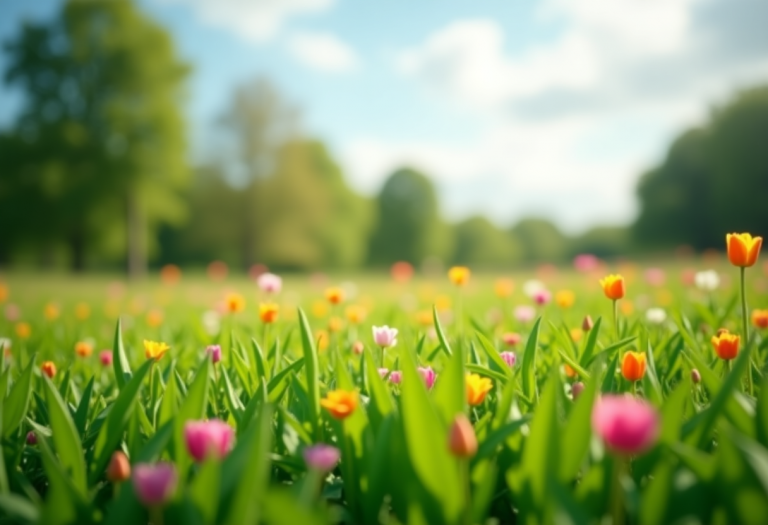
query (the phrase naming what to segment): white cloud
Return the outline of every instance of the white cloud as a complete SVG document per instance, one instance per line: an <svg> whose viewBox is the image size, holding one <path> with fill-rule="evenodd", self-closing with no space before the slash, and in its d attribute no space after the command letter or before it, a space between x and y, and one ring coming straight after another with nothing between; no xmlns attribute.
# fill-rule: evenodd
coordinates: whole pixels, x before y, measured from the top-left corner
<svg viewBox="0 0 768 525"><path fill-rule="evenodd" d="M358 57L353 49L333 34L325 33L301 33L293 35L289 42L290 51L300 62L311 68L326 72L336 73L347 72L356 68L358 64Z"/></svg>
<svg viewBox="0 0 768 525"><path fill-rule="evenodd" d="M248 41L259 43L270 39L276 36L288 18L295 16L325 11L333 5L334 0L162 0L166 2L189 5L194 9L198 17L205 23L228 30Z"/></svg>

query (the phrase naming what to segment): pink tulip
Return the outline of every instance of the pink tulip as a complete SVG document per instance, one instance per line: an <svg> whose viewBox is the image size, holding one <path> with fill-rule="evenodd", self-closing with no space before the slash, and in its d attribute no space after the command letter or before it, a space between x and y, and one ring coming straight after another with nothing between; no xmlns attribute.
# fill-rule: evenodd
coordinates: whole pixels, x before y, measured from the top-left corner
<svg viewBox="0 0 768 525"><path fill-rule="evenodd" d="M219 459L223 458L228 454L232 447L234 438L234 430L226 423L217 419L213 419L208 421L190 421L185 424L184 431L186 444L189 452L197 462L201 462L206 458L207 454L212 453Z"/></svg>
<svg viewBox="0 0 768 525"><path fill-rule="evenodd" d="M540 289L535 292L532 297L535 303L540 306L548 304L551 300L551 294L548 290L544 289Z"/></svg>
<svg viewBox="0 0 768 525"><path fill-rule="evenodd" d="M378 368L378 371L379 375L382 379L386 377L389 372L389 369L385 368Z"/></svg>
<svg viewBox="0 0 768 525"><path fill-rule="evenodd" d="M502 359L510 368L515 366L516 360L516 354L512 352L505 351L500 353L500 356Z"/></svg>
<svg viewBox="0 0 768 525"><path fill-rule="evenodd" d="M648 268L645 273L645 278L648 284L655 286L661 286L664 284L666 277L664 270L657 268Z"/></svg>
<svg viewBox="0 0 768 525"><path fill-rule="evenodd" d="M530 306L522 305L515 308L514 313L516 320L522 323L529 322L534 318L535 314L535 310Z"/></svg>
<svg viewBox="0 0 768 525"><path fill-rule="evenodd" d="M113 352L110 350L102 350L99 355L99 357L100 361L103 366L108 366L112 365L113 359Z"/></svg>
<svg viewBox="0 0 768 525"><path fill-rule="evenodd" d="M259 276L257 280L257 284L261 290L267 293L271 294L280 292L282 287L282 281L281 277L271 273L264 273Z"/></svg>
<svg viewBox="0 0 768 525"><path fill-rule="evenodd" d="M595 431L605 442L609 449L618 453L628 455L634 455L644 452L654 445L658 437L660 424L660 419L656 409L643 400L627 396L613 395L605 395L598 399L593 409L592 418L592 424Z"/></svg>
<svg viewBox="0 0 768 525"><path fill-rule="evenodd" d="M391 328L386 325L379 327L374 326L372 327L374 343L381 348L388 348L396 345L397 341L396 337L399 331L395 328Z"/></svg>
<svg viewBox="0 0 768 525"><path fill-rule="evenodd" d="M175 467L172 463L164 462L153 464L141 463L134 466L132 477L134 487L137 497L145 507L152 507L164 504L168 501L176 490L177 480L177 473Z"/></svg>
<svg viewBox="0 0 768 525"><path fill-rule="evenodd" d="M389 377L389 381L393 384L400 384L402 381L402 372L400 371L392 371Z"/></svg>
<svg viewBox="0 0 768 525"><path fill-rule="evenodd" d="M209 345L206 349L206 354L210 356L213 364L215 364L221 361L222 355L222 350L220 345Z"/></svg>
<svg viewBox="0 0 768 525"><path fill-rule="evenodd" d="M573 262L574 266L577 271L586 273L597 269L599 265L599 259L595 256L591 254L580 254L575 257Z"/></svg>
<svg viewBox="0 0 768 525"><path fill-rule="evenodd" d="M418 367L418 372L422 377L428 389L432 388L435 382L436 378L436 374L431 367Z"/></svg>
<svg viewBox="0 0 768 525"><path fill-rule="evenodd" d="M522 339L521 335L517 333L511 332L502 334L502 340L506 345L510 346L514 346L518 344Z"/></svg>
<svg viewBox="0 0 768 525"><path fill-rule="evenodd" d="M303 456L306 464L311 468L324 473L329 472L335 468L339 461L340 457L340 451L335 447L324 444L319 444L303 449Z"/></svg>

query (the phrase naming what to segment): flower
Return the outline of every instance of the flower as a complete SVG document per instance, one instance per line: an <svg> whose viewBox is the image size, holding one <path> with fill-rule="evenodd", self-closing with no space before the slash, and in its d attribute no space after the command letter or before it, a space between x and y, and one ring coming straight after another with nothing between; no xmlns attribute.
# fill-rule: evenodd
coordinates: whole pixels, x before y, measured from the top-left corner
<svg viewBox="0 0 768 525"><path fill-rule="evenodd" d="M579 272L586 273L597 269L599 265L599 259L595 255L589 254L579 254L574 258L573 263L575 269Z"/></svg>
<svg viewBox="0 0 768 525"><path fill-rule="evenodd" d="M435 382L436 378L436 374L432 368L430 366L426 367L418 367L417 370L423 379L428 390L432 388Z"/></svg>
<svg viewBox="0 0 768 525"><path fill-rule="evenodd" d="M222 261L212 261L207 268L207 274L210 280L215 281L220 281L224 280L227 276L228 272L228 268L227 264Z"/></svg>
<svg viewBox="0 0 768 525"><path fill-rule="evenodd" d="M753 237L748 233L740 233L726 234L726 242L729 261L735 266L744 267L750 267L754 265L759 255L762 243L762 237Z"/></svg>
<svg viewBox="0 0 768 525"><path fill-rule="evenodd" d="M170 347L166 343L162 342L157 342L148 340L144 340L143 343L145 351L145 355L147 359L153 359L160 360Z"/></svg>
<svg viewBox="0 0 768 525"><path fill-rule="evenodd" d="M331 416L339 420L342 420L351 415L356 408L358 403L358 397L356 391L348 391L340 389L328 392L327 396L319 401L321 406L327 409Z"/></svg>
<svg viewBox="0 0 768 525"><path fill-rule="evenodd" d="M607 298L613 300L617 300L623 298L625 294L625 286L624 279L621 275L611 274L600 280L600 283Z"/></svg>
<svg viewBox="0 0 768 525"><path fill-rule="evenodd" d="M363 342L359 341L355 341L355 342L352 346L352 352L357 355L361 355L362 354L364 350L364 346Z"/></svg>
<svg viewBox="0 0 768 525"><path fill-rule="evenodd" d="M318 351L326 350L330 342L330 338L329 333L325 330L316 330L315 336L316 338L316 343Z"/></svg>
<svg viewBox="0 0 768 525"><path fill-rule="evenodd" d="M5 316L8 321L14 322L18 320L21 314L19 307L13 303L9 303L6 307L4 312Z"/></svg>
<svg viewBox="0 0 768 525"><path fill-rule="evenodd" d="M344 323L343 319L339 317L330 317L328 324L328 331L331 333L339 332L343 329Z"/></svg>
<svg viewBox="0 0 768 525"><path fill-rule="evenodd" d="M389 369L387 368L378 368L377 370L379 375L382 379L386 377L389 372Z"/></svg>
<svg viewBox="0 0 768 525"><path fill-rule="evenodd" d="M716 353L721 359L728 360L734 359L738 355L740 339L739 335L729 333L726 329L720 329L718 333L711 338L711 341Z"/></svg>
<svg viewBox="0 0 768 525"><path fill-rule="evenodd" d="M646 369L646 354L642 352L627 351L624 355L621 366L621 370L622 374L626 380L632 382L640 380L644 377Z"/></svg>
<svg viewBox="0 0 768 525"><path fill-rule="evenodd" d="M222 459L228 454L232 447L234 439L234 429L226 423L218 419L212 419L208 421L189 421L185 423L184 430L184 435L187 449L192 457L198 462L203 462L210 453L218 459Z"/></svg>
<svg viewBox="0 0 768 525"><path fill-rule="evenodd" d="M531 307L526 305L522 305L515 308L514 312L514 316L516 320L522 323L528 322L532 320L535 315L535 310Z"/></svg>
<svg viewBox="0 0 768 525"><path fill-rule="evenodd" d="M494 291L497 297L503 299L509 297L512 293L514 289L514 282L510 279L503 278L497 280L494 285Z"/></svg>
<svg viewBox="0 0 768 525"><path fill-rule="evenodd" d="M768 327L768 310L754 309L751 316L752 323L755 327L764 329Z"/></svg>
<svg viewBox="0 0 768 525"><path fill-rule="evenodd" d="M81 302L76 305L75 311L75 315L78 320L82 321L87 320L90 315L91 311L90 307L87 303Z"/></svg>
<svg viewBox="0 0 768 525"><path fill-rule="evenodd" d="M173 264L166 264L161 268L160 273L160 277L163 284L168 285L172 285L176 283L180 280L181 276L181 270L177 265Z"/></svg>
<svg viewBox="0 0 768 525"><path fill-rule="evenodd" d="M213 310L208 310L203 313L201 318L201 322L205 331L210 335L215 335L219 332L220 328L220 315L217 311Z"/></svg>
<svg viewBox="0 0 768 525"><path fill-rule="evenodd" d="M389 376L389 379L390 383L395 384L400 384L402 381L402 372L400 371L392 371Z"/></svg>
<svg viewBox="0 0 768 525"><path fill-rule="evenodd" d="M32 446L36 445L38 441L35 432L30 430L27 434L26 437L26 444Z"/></svg>
<svg viewBox="0 0 768 525"><path fill-rule="evenodd" d="M648 268L645 273L645 278L647 283L653 286L661 286L664 284L666 277L664 270L657 268Z"/></svg>
<svg viewBox="0 0 768 525"><path fill-rule="evenodd" d="M342 288L338 287L331 287L325 290L325 296L327 301L334 305L340 304L344 299L344 292Z"/></svg>
<svg viewBox="0 0 768 525"><path fill-rule="evenodd" d="M110 366L113 361L113 354L112 350L102 350L99 354L99 360L103 366Z"/></svg>
<svg viewBox="0 0 768 525"><path fill-rule="evenodd" d="M245 308L245 301L242 295L235 293L228 293L225 298L225 309L230 313L237 313L243 311Z"/></svg>
<svg viewBox="0 0 768 525"><path fill-rule="evenodd" d="M578 381L578 382L573 383L571 387L571 391L573 400L576 400L578 397L583 391L585 387L585 386L582 382Z"/></svg>
<svg viewBox="0 0 768 525"><path fill-rule="evenodd" d="M350 305L345 309L345 314L350 323L355 324L359 324L363 322L366 318L367 312L365 308L359 305Z"/></svg>
<svg viewBox="0 0 768 525"><path fill-rule="evenodd" d="M569 334L573 342L578 342L582 339L583 335L583 330L579 328L573 328L569 330Z"/></svg>
<svg viewBox="0 0 768 525"><path fill-rule="evenodd" d="M720 281L719 274L714 270L708 270L696 272L694 276L694 282L697 288L703 291L710 292L715 290L719 287Z"/></svg>
<svg viewBox="0 0 768 525"><path fill-rule="evenodd" d="M163 311L157 308L153 308L148 311L146 315L146 319L147 325L153 328L159 327L163 323L164 317Z"/></svg>
<svg viewBox="0 0 768 525"><path fill-rule="evenodd" d="M551 300L552 296L550 292L546 289L542 289L537 291L533 294L532 298L537 305L544 305L548 304Z"/></svg>
<svg viewBox="0 0 768 525"><path fill-rule="evenodd" d="M531 279L526 281L523 285L523 291L525 295L531 298L540 290L545 289L545 285L540 281L535 279Z"/></svg>
<svg viewBox="0 0 768 525"><path fill-rule="evenodd" d="M458 286L462 286L466 285L470 277L471 272L468 267L462 266L455 266L450 268L448 274L449 279L454 285Z"/></svg>
<svg viewBox="0 0 768 525"><path fill-rule="evenodd" d="M577 378L578 374L574 368L569 365L569 364L566 363L562 366L564 366L564 370L565 374L568 378Z"/></svg>
<svg viewBox="0 0 768 525"><path fill-rule="evenodd" d="M592 319L590 315L586 315L583 320L582 325L582 329L585 333L589 331L593 328L594 324Z"/></svg>
<svg viewBox="0 0 768 525"><path fill-rule="evenodd" d="M75 345L75 353L80 357L89 357L93 352L93 346L90 342L84 341L78 341Z"/></svg>
<svg viewBox="0 0 768 525"><path fill-rule="evenodd" d="M380 327L374 326L372 328L374 341L379 347L386 348L395 346L397 342L398 329L385 325Z"/></svg>
<svg viewBox="0 0 768 525"><path fill-rule="evenodd" d="M575 300L575 294L570 290L561 290L556 293L555 297L555 301L558 306L564 309L570 308L574 304Z"/></svg>
<svg viewBox="0 0 768 525"><path fill-rule="evenodd" d="M271 303L261 303L259 306L259 316L262 322L269 324L273 323L277 320L279 312L279 307L277 304L269 302Z"/></svg>
<svg viewBox="0 0 768 525"><path fill-rule="evenodd" d="M275 294L280 292L282 287L282 278L274 274L266 272L260 275L257 279L257 284L260 289L264 292L270 294Z"/></svg>
<svg viewBox="0 0 768 525"><path fill-rule="evenodd" d="M3 284L5 283L0 282L0 303L2 303L7 300L9 294L7 285Z"/></svg>
<svg viewBox="0 0 768 525"><path fill-rule="evenodd" d="M390 272L392 277L395 281L400 283L404 283L410 280L414 272L414 268L409 262L403 261L399 261L394 263L391 267Z"/></svg>
<svg viewBox="0 0 768 525"><path fill-rule="evenodd" d="M319 444L304 448L303 453L304 460L308 467L321 472L326 473L332 471L338 463L340 458L340 453L339 449L333 446L325 444Z"/></svg>
<svg viewBox="0 0 768 525"><path fill-rule="evenodd" d="M177 472L175 467L172 463L164 462L154 464L140 463L134 466L133 470L132 479L137 498L144 505L148 507L161 505L167 502L176 490L177 482Z"/></svg>
<svg viewBox="0 0 768 525"><path fill-rule="evenodd" d="M206 354L210 356L213 364L220 362L222 357L222 350L220 345L210 345L206 347Z"/></svg>
<svg viewBox="0 0 768 525"><path fill-rule="evenodd" d="M448 444L449 449L452 454L457 457L466 458L474 456L477 451L478 444L474 428L464 413L459 413L455 418L450 428Z"/></svg>
<svg viewBox="0 0 768 525"><path fill-rule="evenodd" d="M113 453L106 470L106 476L108 480L114 483L124 482L130 478L131 470L130 464L128 458L122 451L118 450Z"/></svg>
<svg viewBox="0 0 768 525"><path fill-rule="evenodd" d="M51 321L55 320L59 317L60 313L59 307L54 303L47 303L44 308L44 315L47 320Z"/></svg>
<svg viewBox="0 0 768 525"><path fill-rule="evenodd" d="M41 371L47 376L52 379L56 374L57 370L55 364L51 361L44 361L41 365Z"/></svg>
<svg viewBox="0 0 768 525"><path fill-rule="evenodd" d="M515 366L516 362L516 353L506 351L499 354L501 358L510 368Z"/></svg>
<svg viewBox="0 0 768 525"><path fill-rule="evenodd" d="M667 315L664 309L660 308L649 308L646 312L646 319L649 323L654 324L661 324L667 319Z"/></svg>
<svg viewBox="0 0 768 525"><path fill-rule="evenodd" d="M483 402L487 394L493 387L493 383L489 378L481 376L477 374L468 374L466 377L466 388L468 403L472 406L477 406Z"/></svg>
<svg viewBox="0 0 768 525"><path fill-rule="evenodd" d="M509 346L514 346L518 344L522 339L521 335L517 333L513 332L508 332L503 334L502 334L501 338L504 343Z"/></svg>
<svg viewBox="0 0 768 525"><path fill-rule="evenodd" d="M17 336L22 339L26 339L30 337L31 333L31 328L29 323L24 322L20 322L15 325L15 331Z"/></svg>
<svg viewBox="0 0 768 525"><path fill-rule="evenodd" d="M700 372L696 369L695 368L691 370L691 379L694 384L697 384L701 382L701 376Z"/></svg>
<svg viewBox="0 0 768 525"><path fill-rule="evenodd" d="M604 395L596 401L592 414L592 425L595 431L603 440L609 449L619 454L632 455L642 453L654 445L658 437L660 425L660 419L656 410L649 404L643 400L631 397L618 395Z"/></svg>

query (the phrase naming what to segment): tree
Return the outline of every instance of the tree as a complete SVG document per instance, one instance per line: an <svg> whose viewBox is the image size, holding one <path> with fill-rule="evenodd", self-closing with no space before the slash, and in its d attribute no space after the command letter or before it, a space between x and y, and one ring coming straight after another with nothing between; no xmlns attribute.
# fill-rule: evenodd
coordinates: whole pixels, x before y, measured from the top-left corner
<svg viewBox="0 0 768 525"><path fill-rule="evenodd" d="M181 220L185 209L178 193L186 181L185 129L180 106L188 67L177 59L173 43L166 31L141 14L129 0L68 0L57 18L46 24L25 26L7 48L10 55L6 81L21 88L26 97L13 132L25 142L24 152L8 165L9 186L33 203L39 203L43 222L50 226L52 240L65 241L71 249L73 269L81 270L90 249L114 240L115 223L123 226L128 271L132 276L142 273L157 224ZM39 234L36 224L32 231Z"/></svg>
<svg viewBox="0 0 768 525"><path fill-rule="evenodd" d="M531 218L522 220L509 230L510 237L520 243L524 256L524 260L528 262L554 262L562 259L566 253L567 245L567 240L555 225L546 219Z"/></svg>
<svg viewBox="0 0 768 525"><path fill-rule="evenodd" d="M476 216L461 222L455 226L455 249L453 259L453 263L469 265L473 267L481 267L500 268L509 266L519 262L522 256L521 248L516 240L495 226L485 217Z"/></svg>
<svg viewBox="0 0 768 525"><path fill-rule="evenodd" d="M392 174L387 180L377 198L378 222L370 241L369 258L373 265L388 265L399 260L407 261L413 264L421 263L428 256L446 258L450 253L452 241L449 228L443 223L439 215L438 203L434 188L430 180L424 175L410 168L403 168Z"/></svg>

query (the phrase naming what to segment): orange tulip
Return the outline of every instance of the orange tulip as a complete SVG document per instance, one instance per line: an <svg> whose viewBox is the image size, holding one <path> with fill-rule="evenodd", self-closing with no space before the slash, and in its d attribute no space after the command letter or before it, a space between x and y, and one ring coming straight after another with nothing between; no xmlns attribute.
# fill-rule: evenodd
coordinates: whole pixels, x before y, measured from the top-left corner
<svg viewBox="0 0 768 525"><path fill-rule="evenodd" d="M243 311L245 307L245 301L241 294L234 293L229 293L225 299L225 304L227 311L231 313L235 313Z"/></svg>
<svg viewBox="0 0 768 525"><path fill-rule="evenodd" d="M75 351L78 356L83 357L88 357L92 354L93 350L93 346L91 343L84 341L80 341L75 344Z"/></svg>
<svg viewBox="0 0 768 525"><path fill-rule="evenodd" d="M646 369L646 354L643 352L628 351L624 356L621 368L622 374L626 380L632 382L641 380L644 377Z"/></svg>
<svg viewBox="0 0 768 525"><path fill-rule="evenodd" d="M494 289L496 296L503 299L509 297L512 293L514 289L514 282L509 279L501 278L503 279L499 279L495 282Z"/></svg>
<svg viewBox="0 0 768 525"><path fill-rule="evenodd" d="M492 381L488 378L475 374L470 374L466 376L466 386L468 402L471 406L475 406L481 404L484 400L488 392L492 389L493 385Z"/></svg>
<svg viewBox="0 0 768 525"><path fill-rule="evenodd" d="M454 285L459 286L464 286L468 281L470 277L470 272L469 268L462 266L455 266L449 269L448 275L449 279Z"/></svg>
<svg viewBox="0 0 768 525"><path fill-rule="evenodd" d="M16 334L19 338L24 339L29 338L31 334L31 328L29 323L24 322L20 322L15 325L15 330Z"/></svg>
<svg viewBox="0 0 768 525"><path fill-rule="evenodd" d="M358 324L364 321L367 313L365 308L359 305L350 305L345 311L346 316L350 323L354 324Z"/></svg>
<svg viewBox="0 0 768 525"><path fill-rule="evenodd" d="M458 414L454 420L450 428L449 441L449 450L454 456L467 458L474 456L477 451L478 445L477 438L473 426L464 414Z"/></svg>
<svg viewBox="0 0 768 525"><path fill-rule="evenodd" d="M561 308L565 309L570 308L574 304L575 300L575 294L570 290L560 290L555 295L555 301Z"/></svg>
<svg viewBox="0 0 768 525"><path fill-rule="evenodd" d="M762 243L762 237L753 237L748 233L735 234L735 233L726 235L728 258L733 265L741 267L750 267L755 264L759 255Z"/></svg>
<svg viewBox="0 0 768 525"><path fill-rule="evenodd" d="M752 319L752 323L755 327L763 329L768 328L768 310L761 310L757 309L753 310L751 318Z"/></svg>
<svg viewBox="0 0 768 525"><path fill-rule="evenodd" d="M564 369L565 373L568 378L577 378L578 374L575 369L573 369L568 363L564 364Z"/></svg>
<svg viewBox="0 0 768 525"><path fill-rule="evenodd" d="M327 397L320 400L321 406L327 410L335 419L342 420L349 416L356 409L358 402L358 397L356 392L343 390L335 390L328 392Z"/></svg>
<svg viewBox="0 0 768 525"><path fill-rule="evenodd" d="M55 364L51 361L44 361L41 365L41 370L44 374L50 378L53 378L57 372Z"/></svg>
<svg viewBox="0 0 768 525"><path fill-rule="evenodd" d="M89 318L91 311L90 306L86 303L81 302L76 305L75 312L76 318L81 321L87 320Z"/></svg>
<svg viewBox="0 0 768 525"><path fill-rule="evenodd" d="M600 280L600 283L607 298L614 300L622 299L625 294L625 284L623 276L614 274L611 274Z"/></svg>
<svg viewBox="0 0 768 525"><path fill-rule="evenodd" d="M338 287L330 287L325 292L326 299L332 304L336 305L341 303L344 299L344 293L342 289Z"/></svg>
<svg viewBox="0 0 768 525"><path fill-rule="evenodd" d="M143 343L145 351L145 355L147 359L153 359L160 360L170 347L165 342L159 342L144 340Z"/></svg>
<svg viewBox="0 0 768 525"><path fill-rule="evenodd" d="M728 360L734 359L737 355L739 350L740 337L738 335L729 333L727 330L722 329L710 339L716 352L721 359Z"/></svg>
<svg viewBox="0 0 768 525"><path fill-rule="evenodd" d="M119 483L128 480L130 477L131 469L129 461L126 455L121 451L119 450L114 452L106 470L106 478L114 483Z"/></svg>
<svg viewBox="0 0 768 525"><path fill-rule="evenodd" d="M277 320L279 312L279 306L274 303L261 303L259 306L259 314L261 321L268 324L273 323Z"/></svg>

